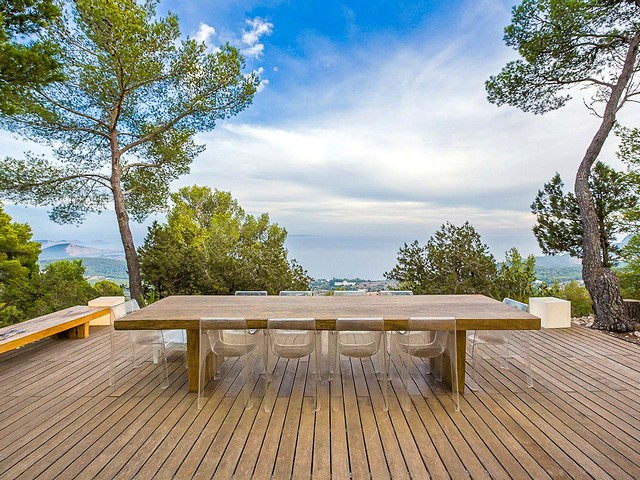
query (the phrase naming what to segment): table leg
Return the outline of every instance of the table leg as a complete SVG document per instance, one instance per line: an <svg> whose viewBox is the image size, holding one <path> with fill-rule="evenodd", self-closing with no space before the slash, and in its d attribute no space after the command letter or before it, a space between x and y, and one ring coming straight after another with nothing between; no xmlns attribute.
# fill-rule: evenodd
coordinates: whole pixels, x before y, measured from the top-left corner
<svg viewBox="0 0 640 480"><path fill-rule="evenodd" d="M464 394L465 388L466 354L466 342L467 332L459 329L456 333L456 342L457 364L458 386L458 390L460 394Z"/></svg>
<svg viewBox="0 0 640 480"><path fill-rule="evenodd" d="M194 392L198 392L200 344L200 334L198 329L187 329L187 346L188 368L188 375L189 391ZM207 381L214 375L216 368L216 356L210 353L207 357L205 368L205 377Z"/></svg>
<svg viewBox="0 0 640 480"><path fill-rule="evenodd" d="M458 389L460 394L464 394L465 382L466 343L466 331L457 330L456 335L457 372L458 376ZM444 352L442 360L442 371L441 373L443 382L451 388L452 383L452 374L450 366L450 358L447 351ZM429 363L430 369L434 372L438 372L441 364L435 359L430 359Z"/></svg>

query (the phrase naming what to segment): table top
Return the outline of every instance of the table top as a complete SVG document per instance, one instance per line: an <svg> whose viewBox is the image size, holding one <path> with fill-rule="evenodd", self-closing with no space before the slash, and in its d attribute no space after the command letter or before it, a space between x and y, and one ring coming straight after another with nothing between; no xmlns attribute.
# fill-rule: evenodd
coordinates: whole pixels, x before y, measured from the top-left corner
<svg viewBox="0 0 640 480"><path fill-rule="evenodd" d="M315 318L318 329L335 329L335 318L384 317L386 330L404 329L408 317L456 317L458 330L489 329L530 330L540 329L540 318L482 295L414 295L410 296L368 295L347 297L325 296L170 296L115 321L114 328L119 330L134 329L198 329L200 317L247 318L248 328L265 328L268 318Z"/></svg>

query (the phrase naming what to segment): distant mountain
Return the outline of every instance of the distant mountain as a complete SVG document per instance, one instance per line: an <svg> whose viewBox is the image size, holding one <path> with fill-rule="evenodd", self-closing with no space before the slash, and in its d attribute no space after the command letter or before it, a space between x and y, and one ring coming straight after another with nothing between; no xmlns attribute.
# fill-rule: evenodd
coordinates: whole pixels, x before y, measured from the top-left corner
<svg viewBox="0 0 640 480"><path fill-rule="evenodd" d="M111 250L85 246L72 243L57 243L43 249L39 258L40 261L59 259L102 257L118 258L123 256L123 252L116 250Z"/></svg>
<svg viewBox="0 0 640 480"><path fill-rule="evenodd" d="M548 256L541 256L535 257L536 262L536 266L540 267L549 268L561 268L581 266L581 260L571 256L567 254L562 255Z"/></svg>

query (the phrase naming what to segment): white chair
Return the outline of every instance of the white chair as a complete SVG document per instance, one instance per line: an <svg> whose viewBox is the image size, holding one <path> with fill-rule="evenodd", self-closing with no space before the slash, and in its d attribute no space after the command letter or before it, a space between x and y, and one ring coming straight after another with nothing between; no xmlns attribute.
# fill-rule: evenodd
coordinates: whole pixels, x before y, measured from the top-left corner
<svg viewBox="0 0 640 480"><path fill-rule="evenodd" d="M407 330L403 332L398 332L394 335L396 346L401 362L401 374L403 386L402 406L406 411L410 411L411 399L409 394L410 378L410 371L413 365L412 357L423 359L439 359L439 366L437 380L442 381L443 355L446 352L450 360L452 394L456 411L460 410L457 373L456 328L456 319L452 317L410 317L407 323Z"/></svg>
<svg viewBox="0 0 640 480"><path fill-rule="evenodd" d="M136 359L136 346L149 346L158 349L163 370L163 379L162 388L168 388L168 381L167 366L164 337L162 330L127 330L128 336L132 344L132 364L134 368L140 366ZM114 321L125 316L129 313L140 309L135 299L110 307L110 329L111 363L109 385L114 387L115 383L116 345L118 333L114 328Z"/></svg>
<svg viewBox="0 0 640 480"><path fill-rule="evenodd" d="M215 379L219 379L219 370L212 372L207 359L209 354L227 358L237 357L246 359L240 374L244 382L243 387L244 403L247 410L252 407L251 394L253 387L253 376L256 361L260 354L260 343L255 333L251 335L246 326L246 320L242 318L201 318L199 323L200 335L200 340L198 372L198 409L201 409L204 403L204 390L211 376Z"/></svg>
<svg viewBox="0 0 640 480"><path fill-rule="evenodd" d="M510 347L514 342L514 332L509 330L475 330L467 333L467 345L470 350L470 355L472 359L472 384L468 387L474 391L478 390L477 375L477 368L481 359L480 350L482 348L490 355L493 348L489 347L501 348L504 352L500 355L502 368L509 370ZM529 330L523 330L521 341L525 359L524 364L528 387L533 387L533 380L531 372L530 343L530 334ZM528 312L530 307L526 304L509 298L504 298L503 303L523 311Z"/></svg>
<svg viewBox="0 0 640 480"><path fill-rule="evenodd" d="M269 292L265 291L237 291L233 294L236 296L267 296Z"/></svg>
<svg viewBox="0 0 640 480"><path fill-rule="evenodd" d="M311 318L273 318L268 320L268 326L265 345L267 349L265 357L266 375L266 388L264 406L265 412L271 412L273 400L270 394L270 384L273 379L273 371L275 364L271 359L284 358L295 358L299 359L309 356L310 362L313 358L313 376L315 380L315 411L320 409L318 394L319 368L319 355L318 338L316 330L315 319Z"/></svg>
<svg viewBox="0 0 640 480"><path fill-rule="evenodd" d="M334 291L334 296L365 296L367 292L364 290L338 290Z"/></svg>
<svg viewBox="0 0 640 480"><path fill-rule="evenodd" d="M380 295L393 296L409 296L414 294L411 290L384 290L379 292Z"/></svg>
<svg viewBox="0 0 640 480"><path fill-rule="evenodd" d="M336 323L336 332L330 337L334 344L332 351L336 353L330 359L330 380L335 380L337 375L341 374L340 359L340 354L352 358L361 358L372 357L380 353L381 363L380 370L384 403L383 410L388 412L388 384L389 380L388 369L389 360L387 354L386 341L387 337L384 333L384 320L380 317L373 318L337 318ZM333 409L337 411L339 405L342 401L342 390L333 382L332 387L332 397Z"/></svg>
<svg viewBox="0 0 640 480"><path fill-rule="evenodd" d="M312 296L313 291L298 291L288 290L286 291L281 291L279 292L279 296Z"/></svg>

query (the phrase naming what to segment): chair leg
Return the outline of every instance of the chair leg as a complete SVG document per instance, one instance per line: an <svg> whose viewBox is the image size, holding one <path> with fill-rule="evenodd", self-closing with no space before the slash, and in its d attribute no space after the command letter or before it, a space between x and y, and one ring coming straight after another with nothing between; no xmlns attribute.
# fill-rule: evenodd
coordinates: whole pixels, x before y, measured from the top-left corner
<svg viewBox="0 0 640 480"><path fill-rule="evenodd" d="M335 412L339 410L343 402L342 394L343 384L342 385L343 378L341 374L340 353L337 344L338 333L334 333L333 363L334 364L333 371L333 376L331 384L331 400L332 408ZM340 383L339 385L335 382L340 377Z"/></svg>
<svg viewBox="0 0 640 480"><path fill-rule="evenodd" d="M168 378L168 371L166 353L166 352L163 345L160 351L160 361L162 362L163 376L163 382L161 386L162 389L166 389L169 385Z"/></svg>
<svg viewBox="0 0 640 480"><path fill-rule="evenodd" d="M114 386L115 382L115 347L114 330L112 325L110 335L110 345L111 349L110 356L110 367L109 386Z"/></svg>
<svg viewBox="0 0 640 480"><path fill-rule="evenodd" d="M330 331L328 334L328 346L329 368L329 381L333 380L336 370L337 365L335 364L336 358L336 354L335 354L337 347L337 332Z"/></svg>
<svg viewBox="0 0 640 480"><path fill-rule="evenodd" d="M315 334L316 345L315 343L313 355L314 357L314 368L315 390L315 404L314 409L316 412L320 410L319 393L320 371L320 355L318 349L318 339L322 340L321 339L320 335L317 331Z"/></svg>
<svg viewBox="0 0 640 480"><path fill-rule="evenodd" d="M409 368L410 356L409 352L410 348L410 335L407 341L407 351L403 351L401 355L402 363L401 371L403 388L401 401L402 407L405 411L410 411L411 400L409 394Z"/></svg>
<svg viewBox="0 0 640 480"><path fill-rule="evenodd" d="M473 391L478 391L477 376L477 354L476 349L477 345L476 340L477 330L474 334L474 338L471 350L472 366L472 377L471 375L472 382L469 388Z"/></svg>
<svg viewBox="0 0 640 480"><path fill-rule="evenodd" d="M506 340L504 345L505 349L504 356L502 360L502 366L501 368L509 370L509 355L510 347L509 347L511 339L511 333L512 332L508 331L505 334Z"/></svg>
<svg viewBox="0 0 640 480"><path fill-rule="evenodd" d="M457 332L451 332L448 336L447 342L451 347L449 350L451 375L452 383L452 391L453 397L455 404L455 411L460 411L460 404L458 384L457 354L456 340L455 336Z"/></svg>
<svg viewBox="0 0 640 480"><path fill-rule="evenodd" d="M525 336L524 340L525 358L526 365L527 383L528 387L533 387L533 381L531 367L530 341L530 331L527 330L524 332Z"/></svg>
<svg viewBox="0 0 640 480"><path fill-rule="evenodd" d="M257 360L257 355L254 354L254 352L250 352L245 355L243 370L243 376L244 384L242 389L243 393L244 399L245 410L250 410L252 407L252 400L253 380L254 376L255 364Z"/></svg>
<svg viewBox="0 0 640 480"><path fill-rule="evenodd" d="M382 389L384 404L383 410L388 413L388 395L389 375L389 371L387 347L387 336L385 331L381 336L382 348L381 347L382 355Z"/></svg>

